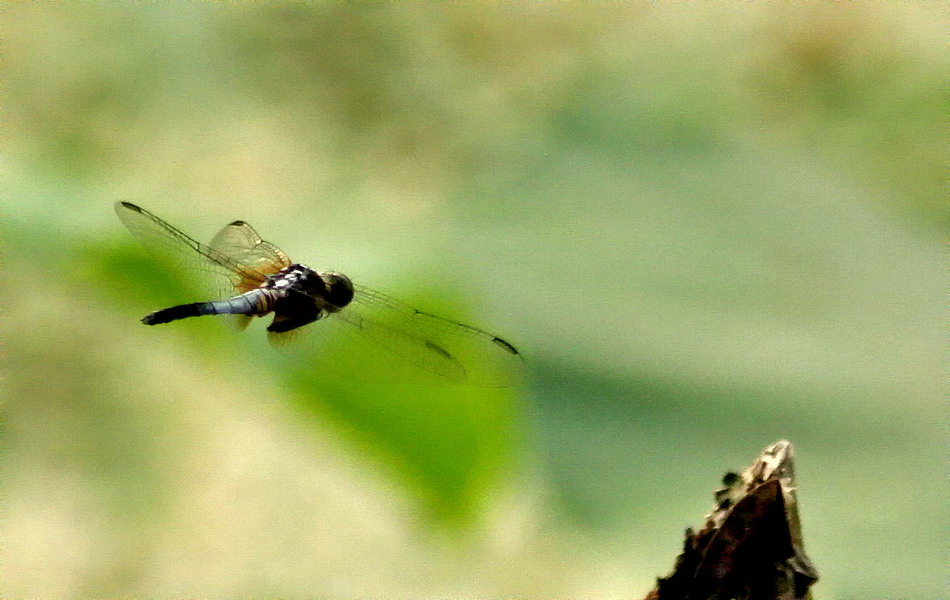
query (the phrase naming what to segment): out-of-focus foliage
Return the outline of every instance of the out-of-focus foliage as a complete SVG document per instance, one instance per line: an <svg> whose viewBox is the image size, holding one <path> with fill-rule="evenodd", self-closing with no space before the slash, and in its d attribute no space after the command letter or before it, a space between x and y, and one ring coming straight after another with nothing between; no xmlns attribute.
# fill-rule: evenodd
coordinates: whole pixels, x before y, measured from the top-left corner
<svg viewBox="0 0 950 600"><path fill-rule="evenodd" d="M699 522L723 471L744 466L764 446L782 437L796 444L805 544L822 577L819 597L938 597L943 591L945 529L943 373L946 197L944 16L929 4L723 4L17 3L4 8L4 285L3 552L0 592L4 597L165 596L638 597L671 566L684 527ZM138 202L204 242L232 219L244 219L300 262L338 271L430 310L495 330L523 349L529 369L525 386L498 389L380 380L366 364L367 384L351 381L265 345L261 323L240 334L206 318L146 329L136 320L153 309L202 298L192 278L149 260L112 213L116 199Z"/></svg>

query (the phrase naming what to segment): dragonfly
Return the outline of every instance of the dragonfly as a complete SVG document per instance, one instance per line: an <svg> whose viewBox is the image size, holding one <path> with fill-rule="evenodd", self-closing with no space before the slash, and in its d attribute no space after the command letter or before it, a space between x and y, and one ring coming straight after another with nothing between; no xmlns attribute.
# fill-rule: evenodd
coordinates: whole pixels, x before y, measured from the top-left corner
<svg viewBox="0 0 950 600"><path fill-rule="evenodd" d="M211 285L223 298L182 304L154 311L140 320L147 325L157 325L205 315L234 315L240 328L244 328L256 317L274 316L266 329L271 343L279 346L303 334L308 335L331 322L342 323L345 328L359 333L358 338L371 340L373 346L397 358L400 365L413 365L452 381L491 386L506 386L516 382L523 363L522 355L511 343L500 337L475 327L439 317L412 307L388 295L354 283L344 274L333 271L319 271L293 261L274 244L263 240L249 224L240 220L229 223L206 246L145 209L121 200L114 205L119 219L145 247L159 254L172 255L178 262L196 268L207 276Z"/></svg>

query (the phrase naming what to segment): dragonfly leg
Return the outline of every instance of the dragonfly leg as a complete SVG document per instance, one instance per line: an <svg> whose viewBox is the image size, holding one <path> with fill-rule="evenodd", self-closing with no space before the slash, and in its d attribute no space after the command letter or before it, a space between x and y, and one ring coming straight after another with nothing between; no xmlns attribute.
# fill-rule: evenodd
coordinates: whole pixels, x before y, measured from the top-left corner
<svg viewBox="0 0 950 600"><path fill-rule="evenodd" d="M267 327L267 331L275 333L281 333L290 331L318 320L321 315L317 310L310 314L303 314L299 312L291 313L286 313L276 312L273 322Z"/></svg>

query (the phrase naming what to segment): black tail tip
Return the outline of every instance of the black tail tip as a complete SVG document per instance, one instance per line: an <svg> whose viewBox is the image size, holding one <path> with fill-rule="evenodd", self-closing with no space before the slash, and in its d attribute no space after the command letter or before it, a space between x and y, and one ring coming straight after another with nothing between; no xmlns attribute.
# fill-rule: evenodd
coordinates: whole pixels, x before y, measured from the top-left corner
<svg viewBox="0 0 950 600"><path fill-rule="evenodd" d="M141 323L148 325L155 325L161 322L156 317L156 313L152 313L141 318Z"/></svg>

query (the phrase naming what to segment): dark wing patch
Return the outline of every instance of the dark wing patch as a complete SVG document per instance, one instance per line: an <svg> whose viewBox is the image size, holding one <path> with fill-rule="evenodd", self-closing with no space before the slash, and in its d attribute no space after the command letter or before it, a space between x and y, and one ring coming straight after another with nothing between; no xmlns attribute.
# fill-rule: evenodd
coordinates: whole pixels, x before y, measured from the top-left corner
<svg viewBox="0 0 950 600"><path fill-rule="evenodd" d="M514 346L505 340L499 337L495 337L491 340L496 344L511 354L516 356L520 356L520 354Z"/></svg>

